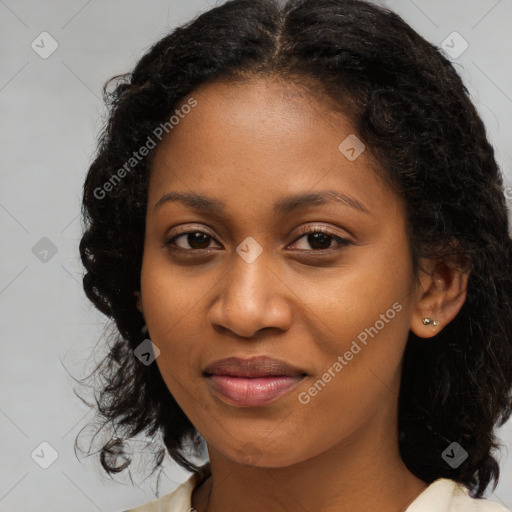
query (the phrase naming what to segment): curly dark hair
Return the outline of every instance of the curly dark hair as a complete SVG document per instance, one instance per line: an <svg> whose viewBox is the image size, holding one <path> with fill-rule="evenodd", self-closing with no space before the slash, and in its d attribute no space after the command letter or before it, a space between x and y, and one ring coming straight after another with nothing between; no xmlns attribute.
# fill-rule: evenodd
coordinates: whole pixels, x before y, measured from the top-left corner
<svg viewBox="0 0 512 512"><path fill-rule="evenodd" d="M143 341L144 318L137 308L135 292L139 291L144 238L148 183L152 152L120 177L119 171L148 138L198 87L218 80L241 81L257 76L284 78L346 114L377 164L376 169L405 200L415 275L420 274L420 258L434 258L469 274L467 298L457 317L427 343L411 332L406 346L398 411L401 456L412 473L429 484L439 478L450 478L467 486L474 497L482 497L491 480L499 481L499 465L493 454L500 446L494 433L512 414L512 252L503 181L483 124L462 81L449 60L392 11L361 0L229 0L177 28L153 45L130 72L112 78L102 87L109 114L98 140L98 149L84 182L82 213L85 226L79 252L86 271L83 278L84 292L98 310L116 323L108 354L93 372L102 379L96 398L97 416L113 434L100 450L102 467L110 474L124 470L131 461L125 457L119 464L124 444L139 434L163 436L154 467L160 465L166 452L189 472L200 472L185 452L188 442L197 451L201 436L170 394L156 364L144 365L134 356L134 349ZM442 458L443 451L455 440L470 454L464 464L453 470Z"/></svg>

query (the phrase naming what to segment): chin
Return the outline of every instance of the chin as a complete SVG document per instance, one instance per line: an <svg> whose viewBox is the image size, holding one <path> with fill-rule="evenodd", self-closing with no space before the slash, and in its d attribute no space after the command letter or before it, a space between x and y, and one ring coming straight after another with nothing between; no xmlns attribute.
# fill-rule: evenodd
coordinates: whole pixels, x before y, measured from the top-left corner
<svg viewBox="0 0 512 512"><path fill-rule="evenodd" d="M307 459L307 457L299 458L292 448L281 444L278 451L268 443L268 441L263 440L259 446L254 442L247 442L241 446L241 448L230 453L229 458L240 464L260 468L278 468L291 466Z"/></svg>

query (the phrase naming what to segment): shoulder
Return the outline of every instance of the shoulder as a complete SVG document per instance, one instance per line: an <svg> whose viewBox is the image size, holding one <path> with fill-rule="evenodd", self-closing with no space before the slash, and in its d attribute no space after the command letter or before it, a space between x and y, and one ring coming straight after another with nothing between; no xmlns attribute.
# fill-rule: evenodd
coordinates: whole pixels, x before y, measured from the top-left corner
<svg viewBox="0 0 512 512"><path fill-rule="evenodd" d="M160 498L135 508L123 512L192 512L192 495L194 490L210 472L208 463L200 468L201 470L200 474L192 474L187 481L178 486L174 491Z"/></svg>
<svg viewBox="0 0 512 512"><path fill-rule="evenodd" d="M466 487L450 479L439 479L428 486L423 493L407 508L406 512L431 512L434 510L437 512L510 512L510 509L505 508L501 504L485 499L479 499L471 497Z"/></svg>

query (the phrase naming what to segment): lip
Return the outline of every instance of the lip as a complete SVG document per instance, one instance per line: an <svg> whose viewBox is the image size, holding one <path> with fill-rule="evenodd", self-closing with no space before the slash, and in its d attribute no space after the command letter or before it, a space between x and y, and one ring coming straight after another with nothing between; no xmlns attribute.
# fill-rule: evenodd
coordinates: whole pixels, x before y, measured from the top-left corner
<svg viewBox="0 0 512 512"><path fill-rule="evenodd" d="M250 378L276 376L286 376L290 377L303 376L306 372L283 361L266 356L256 356L258 357L244 358L232 357L215 361L204 369L204 373L211 375L227 375L235 377L246 377Z"/></svg>
<svg viewBox="0 0 512 512"><path fill-rule="evenodd" d="M251 407L260 406L271 403L288 393L300 384L306 376L305 372L285 362L265 356L261 356L247 359L233 357L217 361L205 368L204 374L212 389L220 398L231 405L242 407Z"/></svg>

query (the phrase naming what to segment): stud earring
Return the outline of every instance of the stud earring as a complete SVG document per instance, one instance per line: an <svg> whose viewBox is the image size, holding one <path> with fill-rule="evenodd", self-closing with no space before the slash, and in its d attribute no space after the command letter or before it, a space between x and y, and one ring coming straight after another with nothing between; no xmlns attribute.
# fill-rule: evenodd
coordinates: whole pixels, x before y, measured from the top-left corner
<svg viewBox="0 0 512 512"><path fill-rule="evenodd" d="M141 329L141 333L144 335L148 334L148 329L146 323Z"/></svg>
<svg viewBox="0 0 512 512"><path fill-rule="evenodd" d="M422 320L424 325L431 325L436 326L440 323L439 322L430 318L423 318L423 320Z"/></svg>

